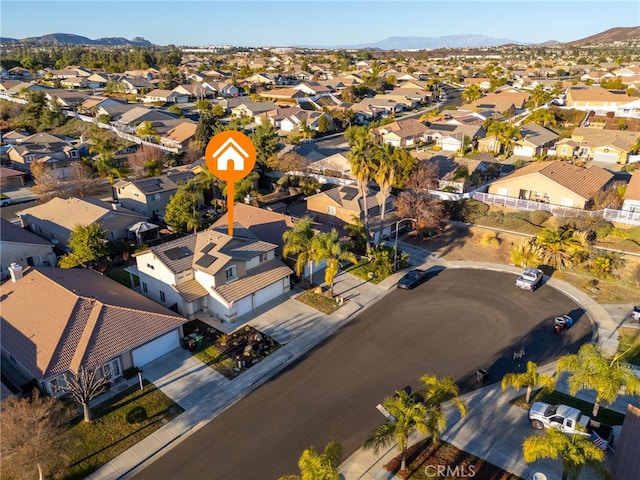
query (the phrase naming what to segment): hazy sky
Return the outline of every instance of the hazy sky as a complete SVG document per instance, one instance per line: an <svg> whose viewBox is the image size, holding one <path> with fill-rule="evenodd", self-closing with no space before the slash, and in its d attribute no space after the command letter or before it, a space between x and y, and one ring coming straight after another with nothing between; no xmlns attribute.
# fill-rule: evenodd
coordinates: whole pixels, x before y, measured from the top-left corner
<svg viewBox="0 0 640 480"><path fill-rule="evenodd" d="M100 0L62 1L0 0L1 37L20 38L55 33L73 33L93 39L104 37L143 37L155 44L196 45L275 46L313 45L332 46L371 43L393 36L412 36L433 37L462 34L478 34L528 43L537 43L549 40L572 41L615 27L640 26L640 2L636 0L611 1L603 0L543 0L529 1L513 0L491 1L469 0L382 0L337 1L296 0L228 1L208 0L182 1L158 0L104 1Z"/></svg>

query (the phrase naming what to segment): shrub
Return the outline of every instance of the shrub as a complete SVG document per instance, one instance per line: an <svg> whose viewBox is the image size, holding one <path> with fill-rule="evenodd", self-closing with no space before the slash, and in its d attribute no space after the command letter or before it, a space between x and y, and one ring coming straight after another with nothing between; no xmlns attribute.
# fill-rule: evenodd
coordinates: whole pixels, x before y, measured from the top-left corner
<svg viewBox="0 0 640 480"><path fill-rule="evenodd" d="M474 221L480 217L487 215L489 211L489 206L481 202L470 199L464 199L458 202L453 202L451 214L453 219L469 223L474 223Z"/></svg>
<svg viewBox="0 0 640 480"><path fill-rule="evenodd" d="M486 247L490 247L496 249L500 247L501 240L498 237L497 232L487 232L483 234L480 242L480 246Z"/></svg>
<svg viewBox="0 0 640 480"><path fill-rule="evenodd" d="M638 243L640 243L640 227L633 227L628 229L627 230L628 238L629 238Z"/></svg>
<svg viewBox="0 0 640 480"><path fill-rule="evenodd" d="M617 238L625 239L629 239L630 235L629 230L626 229L614 228L610 231L610 235Z"/></svg>
<svg viewBox="0 0 640 480"><path fill-rule="evenodd" d="M610 224L606 224L601 226L597 228L596 229L595 233L596 239L601 240L605 238L610 234L614 227Z"/></svg>
<svg viewBox="0 0 640 480"><path fill-rule="evenodd" d="M146 409L139 405L132 408L128 411L126 415L126 419L127 423L132 424L141 423L145 421L148 417Z"/></svg>
<svg viewBox="0 0 640 480"><path fill-rule="evenodd" d="M551 213L545 210L537 210L529 212L529 221L533 224L538 226L542 226L549 218L553 216Z"/></svg>

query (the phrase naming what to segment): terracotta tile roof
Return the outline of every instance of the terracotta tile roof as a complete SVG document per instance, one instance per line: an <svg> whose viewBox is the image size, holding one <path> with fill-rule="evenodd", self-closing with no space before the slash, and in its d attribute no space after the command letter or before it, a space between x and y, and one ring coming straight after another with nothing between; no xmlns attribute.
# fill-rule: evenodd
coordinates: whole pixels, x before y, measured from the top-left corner
<svg viewBox="0 0 640 480"><path fill-rule="evenodd" d="M616 442L615 453L613 460L613 465L611 470L612 478L616 480L633 480L637 479L640 468L640 409L630 404L629 403L623 424L622 432Z"/></svg>
<svg viewBox="0 0 640 480"><path fill-rule="evenodd" d="M583 87L571 88L567 94L568 97L568 101L590 101L622 103L626 103L638 98L636 97L631 97L624 93L616 93L598 86L595 86L590 88Z"/></svg>
<svg viewBox="0 0 640 480"><path fill-rule="evenodd" d="M173 140L179 142L183 142L190 138L195 134L197 123L190 121L183 121L183 122L174 127L165 134L164 138Z"/></svg>
<svg viewBox="0 0 640 480"><path fill-rule="evenodd" d="M202 298L208 295L207 291L197 280L193 279L174 286L175 289L188 304L200 298Z"/></svg>
<svg viewBox="0 0 640 480"><path fill-rule="evenodd" d="M632 174L632 175L624 195L624 200L640 200L640 169L636 169Z"/></svg>
<svg viewBox="0 0 640 480"><path fill-rule="evenodd" d="M23 365L41 379L63 373L68 370L75 371L82 364L90 368L101 364L150 341L184 323L185 319L153 301L92 270L30 267L24 271L24 276L15 283L7 281L2 287L3 298L1 303L2 345Z"/></svg>
<svg viewBox="0 0 640 480"><path fill-rule="evenodd" d="M562 161L552 161L548 162L533 162L517 170L511 174L493 183L498 183L502 181L524 176L538 174L564 187L585 199L591 199L596 192L600 190L613 178L613 174L597 166L583 167L578 166Z"/></svg>
<svg viewBox="0 0 640 480"><path fill-rule="evenodd" d="M294 272L278 259L276 259L261 263L259 266L247 271L247 276L243 278L216 288L215 290L228 302L240 300L253 293L272 284L277 281L285 278Z"/></svg>
<svg viewBox="0 0 640 480"><path fill-rule="evenodd" d="M640 136L639 132L591 128L575 128L572 133L571 139L576 141L583 145L591 147L614 146L625 151L630 151L633 146Z"/></svg>

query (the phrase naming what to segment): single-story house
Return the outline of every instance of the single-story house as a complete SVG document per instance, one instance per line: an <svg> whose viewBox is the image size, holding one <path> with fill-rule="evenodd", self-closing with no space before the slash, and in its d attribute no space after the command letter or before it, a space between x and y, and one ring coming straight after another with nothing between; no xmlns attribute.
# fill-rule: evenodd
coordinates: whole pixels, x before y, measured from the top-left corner
<svg viewBox="0 0 640 480"><path fill-rule="evenodd" d="M532 158L544 154L546 150L553 146L559 137L556 133L534 123L530 123L520 128L522 138L516 141L513 151L513 155L528 157Z"/></svg>
<svg viewBox="0 0 640 480"><path fill-rule="evenodd" d="M55 266L57 262L56 257L51 243L25 229L18 226L3 218L0 221L0 279L6 279L9 275L8 267L12 264L18 264L25 268L28 266Z"/></svg>
<svg viewBox="0 0 640 480"><path fill-rule="evenodd" d="M91 269L68 269L33 267L23 268L17 265L11 267L11 281L4 284L1 305L1 345L3 368L16 369L23 378L34 379L42 390L54 396L62 394L60 387L65 385L65 374L75 374L83 367L89 370L98 369L98 375L113 383L122 377L125 370L134 367L140 367L179 347L182 336L182 325L186 322L184 318L144 296Z"/></svg>

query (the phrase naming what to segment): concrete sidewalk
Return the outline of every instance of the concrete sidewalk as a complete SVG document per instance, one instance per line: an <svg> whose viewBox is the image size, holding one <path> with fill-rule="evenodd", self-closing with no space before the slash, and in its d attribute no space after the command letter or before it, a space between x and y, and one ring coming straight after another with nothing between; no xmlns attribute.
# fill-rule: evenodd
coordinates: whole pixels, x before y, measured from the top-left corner
<svg viewBox="0 0 640 480"><path fill-rule="evenodd" d="M183 408L185 412L89 476L89 479L119 479L130 478L138 471L177 442L194 432L299 358L347 323L358 313L372 305L394 288L403 272L398 272L376 285L364 281L347 273L341 273L335 278L334 292L347 300L346 304L331 315L326 315L298 302L295 298L300 292L293 291L288 299L264 306L237 324L236 329L248 323L284 344L281 348L233 380L229 380L201 363L184 350L179 349L145 366L143 376L159 388ZM459 448L491 462L502 468L527 478L531 471L521 458L521 441L511 444L504 439L505 428L487 429L491 418L507 418L517 433L531 435L531 428L522 410L507 403L514 395L503 394L495 384L467 394L465 398L469 405L469 413L464 419L456 418L453 412L443 439ZM398 453L394 447L376 456L370 450L359 449L340 466L345 480L393 478L382 466ZM617 344L616 325L605 309L570 285L550 279L549 285L567 292L578 304L583 305L603 344L612 349ZM478 268L519 273L520 269L503 265L484 264L480 262L448 262L412 245L404 245L402 241L398 246L409 253L412 265L427 269L436 266L450 268ZM539 466L546 472L554 472L555 462Z"/></svg>

